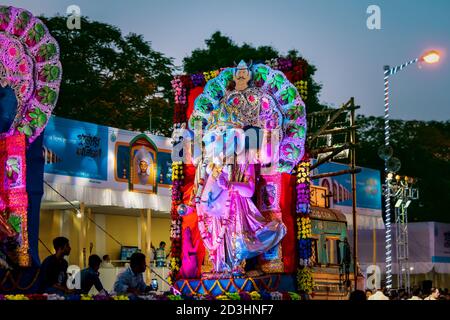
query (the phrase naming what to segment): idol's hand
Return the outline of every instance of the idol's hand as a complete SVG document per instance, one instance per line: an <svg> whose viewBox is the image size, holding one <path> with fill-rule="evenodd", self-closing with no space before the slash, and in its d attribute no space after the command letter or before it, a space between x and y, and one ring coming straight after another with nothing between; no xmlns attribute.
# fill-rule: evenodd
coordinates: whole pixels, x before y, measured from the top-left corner
<svg viewBox="0 0 450 320"><path fill-rule="evenodd" d="M229 183L227 179L227 175L223 173L222 172L218 178L217 183L223 190L228 190L229 188Z"/></svg>

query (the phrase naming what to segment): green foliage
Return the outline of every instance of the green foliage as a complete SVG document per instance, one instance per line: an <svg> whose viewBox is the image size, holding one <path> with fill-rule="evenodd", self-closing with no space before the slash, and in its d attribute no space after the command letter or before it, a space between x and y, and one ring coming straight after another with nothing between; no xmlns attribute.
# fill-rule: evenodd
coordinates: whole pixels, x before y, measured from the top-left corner
<svg viewBox="0 0 450 320"><path fill-rule="evenodd" d="M391 145L394 151L394 156L401 160L401 168L398 174L413 177L417 180L420 195L419 200L413 201L408 209L409 218L410 222L419 221L431 221L450 222L446 200L450 192L450 121L443 122L429 121L431 122L391 120ZM357 165L379 169L383 174L384 163L377 153L378 149L384 142L384 120L380 117L372 117L358 116L357 123L361 127L357 135L359 145L356 152Z"/></svg>
<svg viewBox="0 0 450 320"><path fill-rule="evenodd" d="M226 67L232 67L241 60L256 63L263 63L267 60L280 57L279 51L270 46L263 46L255 47L247 43L240 46L234 43L232 39L224 35L219 31L212 34L210 38L205 40L206 49L195 49L190 56L184 58L184 71L189 74L214 70ZM307 112L321 110L325 107L320 103L318 96L322 86L314 81L313 76L316 71L315 66L309 64L306 71L308 84L308 91ZM256 70L254 77L256 81L268 81L268 69L262 66ZM280 89L284 79L276 76L271 82L272 87ZM301 58L297 50L290 50L287 55L288 58L293 59ZM292 94L290 93L285 97L292 100Z"/></svg>
<svg viewBox="0 0 450 320"><path fill-rule="evenodd" d="M235 62L238 63L241 59L247 62L254 61L263 61L278 57L279 55L278 51L269 46L254 47L246 42L241 46L234 43L231 38L224 36L219 30L218 32L213 33L209 39L205 40L206 49L197 49L192 52L190 56L184 58L184 71L189 74L219 69L223 67L233 67Z"/></svg>
<svg viewBox="0 0 450 320"><path fill-rule="evenodd" d="M174 68L171 59L152 49L150 43L144 40L141 35L133 34L123 35L117 27L82 17L82 30L69 30L66 25L66 17L57 16L50 18L41 18L60 45L60 57L63 68L63 75L59 98L54 113L58 116L131 130L145 131L149 130L150 112L152 117L152 133L169 136L171 132L173 115L171 81Z"/></svg>

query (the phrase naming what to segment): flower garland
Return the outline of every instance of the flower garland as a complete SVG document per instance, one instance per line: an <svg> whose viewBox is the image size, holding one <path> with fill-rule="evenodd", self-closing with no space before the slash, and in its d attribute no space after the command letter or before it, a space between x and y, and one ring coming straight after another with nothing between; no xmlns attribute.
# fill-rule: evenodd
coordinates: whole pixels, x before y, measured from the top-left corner
<svg viewBox="0 0 450 320"><path fill-rule="evenodd" d="M0 301L10 300L13 301L39 300L48 301L56 301L60 300L71 301L118 301L141 300L207 300L216 300L220 301L225 300L246 301L269 300L273 301L282 300L300 300L302 299L300 295L294 292L269 292L263 291L259 292L255 291L250 292L242 291L238 293L232 293L228 292L218 296L197 294L195 295L184 295L162 294L152 294L144 296L138 296L116 295L110 296L106 295L76 294L67 295L49 294L18 294L0 295Z"/></svg>
<svg viewBox="0 0 450 320"><path fill-rule="evenodd" d="M297 277L298 290L300 291L302 290L309 294L313 292L314 287L314 283L311 268L306 267L302 267L298 272Z"/></svg>
<svg viewBox="0 0 450 320"><path fill-rule="evenodd" d="M304 102L307 101L308 93L308 81L305 80L295 81L294 85L297 89L301 97Z"/></svg>
<svg viewBox="0 0 450 320"><path fill-rule="evenodd" d="M175 126L181 126L182 123L186 121L186 117L185 112L187 100L187 89L182 80L182 76L176 76L171 82L174 94L174 100L175 104L174 109L174 115L173 120Z"/></svg>
<svg viewBox="0 0 450 320"><path fill-rule="evenodd" d="M310 164L307 157L304 157L302 162L297 167L297 201L296 205L297 219L297 239L299 242L299 250L300 266L308 266L311 255L311 231L310 208L310 184L309 173Z"/></svg>
<svg viewBox="0 0 450 320"><path fill-rule="evenodd" d="M308 88L307 84L307 80L309 76L308 69L308 62L302 58L298 58L294 60L286 57L280 57L269 60L266 60L264 63L273 69L281 71L285 73L287 79L295 85L299 91L303 101L306 101L308 95L307 92ZM217 70L213 70L187 75L176 76L172 81L172 86L175 96L175 115L180 115L179 111L183 111L176 105L182 106L186 104L189 89L197 87L203 86L210 80L218 76L222 70L227 68L221 68ZM184 121L175 121L176 124Z"/></svg>
<svg viewBox="0 0 450 320"><path fill-rule="evenodd" d="M184 177L183 168L183 163L180 161L172 163L172 199L171 216L172 218L170 234L171 243L171 247L170 272L168 278L168 282L172 284L174 283L181 266L181 244L182 222L181 218L178 213L177 209L178 205L182 203L182 193L181 189L183 182Z"/></svg>
<svg viewBox="0 0 450 320"><path fill-rule="evenodd" d="M190 89L204 86L209 80L218 76L222 70L227 68L222 68L218 70L213 70L187 75L177 75L171 82L175 98L174 117L174 128L178 128L185 124L187 120L186 114L187 104L187 99ZM288 80L296 87L303 101L306 101L308 97L308 80L310 80L311 70L308 65L307 61L302 58L293 59L286 57L278 57L264 62L273 69L278 70L283 72ZM172 271L169 277L169 281L174 281L181 262L180 256L181 252L181 234L181 218L177 211L178 206L181 202L182 196L181 188L184 180L175 174L173 175L172 196L172 208L171 212L173 223L172 221L171 234L172 244L171 261ZM310 225L310 221L307 216L308 210L303 218L299 214L298 226L300 230L299 241L299 249L302 254L301 266L308 261L311 255ZM307 196L309 206L309 192ZM309 180L307 184L309 189Z"/></svg>
<svg viewBox="0 0 450 320"><path fill-rule="evenodd" d="M299 248L299 267L297 273L297 279L298 289L309 293L313 291L313 285L312 272L310 266L310 260L312 253L312 244L311 240L312 236L312 229L310 215L310 165L309 158L306 154L297 167L297 201L296 205L297 219L297 237Z"/></svg>

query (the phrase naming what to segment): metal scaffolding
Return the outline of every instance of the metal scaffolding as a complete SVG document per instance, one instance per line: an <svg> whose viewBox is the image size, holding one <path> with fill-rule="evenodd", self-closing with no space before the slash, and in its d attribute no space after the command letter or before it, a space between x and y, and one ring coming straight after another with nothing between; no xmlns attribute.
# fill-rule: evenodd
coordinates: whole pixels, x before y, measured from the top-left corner
<svg viewBox="0 0 450 320"><path fill-rule="evenodd" d="M389 174L388 179L388 190L389 197L394 197L395 209L395 221L396 243L396 255L398 267L397 278L397 287L405 289L408 293L410 290L410 269L408 259L409 259L408 238L408 217L407 210L412 200L417 200L419 196L418 189L413 187L413 179L406 177L403 178L397 175L393 180L393 174Z"/></svg>

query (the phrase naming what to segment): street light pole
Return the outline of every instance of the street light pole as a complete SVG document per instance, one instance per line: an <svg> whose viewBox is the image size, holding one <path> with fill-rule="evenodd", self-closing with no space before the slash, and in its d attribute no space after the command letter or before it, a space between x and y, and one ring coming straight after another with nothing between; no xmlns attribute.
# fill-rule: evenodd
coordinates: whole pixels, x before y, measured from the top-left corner
<svg viewBox="0 0 450 320"><path fill-rule="evenodd" d="M392 254L391 231L390 198L389 191L387 187L388 185L388 165L387 167L388 157L384 161L385 185L386 187L384 192L385 198L385 231L386 229L385 238L385 248L386 252L385 256L386 268L386 288L391 289L392 285ZM389 75L391 74L391 70L389 66L384 66L384 103L385 107L384 112L384 119L385 147L388 148L390 147L390 137L389 114Z"/></svg>
<svg viewBox="0 0 450 320"><path fill-rule="evenodd" d="M386 150L390 149L390 136L389 113L389 77L404 69L406 67L419 61L423 61L427 63L435 63L439 61L440 57L438 52L433 50L433 51L428 52L419 58L416 58L398 66L392 68L388 65L384 66L384 132L385 136L384 143ZM385 211L386 215L385 220L385 227L386 231L385 238L385 245L386 255L385 259L386 265L386 289L392 289L392 245L391 222L391 213L390 194L388 186L389 182L388 176L390 171L389 168L388 163L390 156L384 158L385 188L384 192L385 204Z"/></svg>

